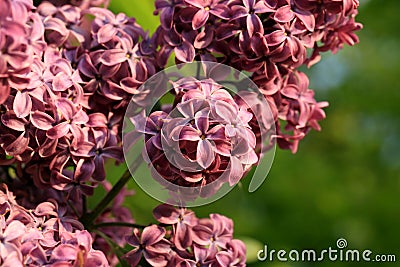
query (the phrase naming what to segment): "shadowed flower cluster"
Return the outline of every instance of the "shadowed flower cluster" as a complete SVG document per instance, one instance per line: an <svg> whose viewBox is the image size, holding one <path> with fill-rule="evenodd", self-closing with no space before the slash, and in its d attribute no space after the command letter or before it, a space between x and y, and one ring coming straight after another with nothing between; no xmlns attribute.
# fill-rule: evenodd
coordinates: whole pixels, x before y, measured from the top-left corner
<svg viewBox="0 0 400 267"><path fill-rule="evenodd" d="M89 232L83 230L83 226L79 221L67 216L63 212L63 208L58 206L55 202L43 202L33 209L26 209L15 202L14 195L7 188L4 184L0 184L0 265L3 266L99 266L109 266L106 258L102 251L92 249L92 238Z"/></svg>
<svg viewBox="0 0 400 267"><path fill-rule="evenodd" d="M321 52L329 51L336 52L345 44L353 45L359 41L354 32L362 28L361 24L355 22L359 0L332 0L320 1L298 0L209 0L205 1L193 0L157 0L155 14L159 14L161 25L158 29L158 39L161 47L160 52L167 58L174 52L176 63L198 60L219 62L233 67L237 69L251 72L253 81L259 86L276 115L277 141L281 147L296 152L298 143L308 132L311 128L318 129L317 121L325 117L322 109L327 103L317 103L310 94L306 102L304 98L294 99L283 92L287 84L292 89L296 87L300 96L304 90L308 91L308 78L295 70L302 65L310 66L319 61ZM286 127L280 126L284 120Z"/></svg>
<svg viewBox="0 0 400 267"><path fill-rule="evenodd" d="M183 208L176 208L166 204L162 204L154 209L153 213L155 218L164 226L153 225L147 226L143 230L135 229L132 235L127 238L128 243L135 248L124 256L132 266L137 266L142 256L153 266L214 266L218 267L233 266L245 266L246 258L246 249L242 241L233 239L233 221L224 216L217 214L210 214L210 218L203 218L199 219L195 216L194 212Z"/></svg>

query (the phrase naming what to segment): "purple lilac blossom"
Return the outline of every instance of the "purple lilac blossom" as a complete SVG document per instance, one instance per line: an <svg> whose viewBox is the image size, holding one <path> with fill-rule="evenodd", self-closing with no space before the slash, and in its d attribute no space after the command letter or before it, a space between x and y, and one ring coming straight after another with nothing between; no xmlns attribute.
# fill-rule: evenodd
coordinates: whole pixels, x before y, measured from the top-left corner
<svg viewBox="0 0 400 267"><path fill-rule="evenodd" d="M158 30L161 57L169 57L174 51L176 63L191 62L195 60L213 61L229 65L237 69L252 72L252 79L263 92L272 109L282 115L276 117L276 127L279 132L277 136L278 143L281 148L290 149L294 154L297 150L299 141L304 138L311 128L319 129L316 122L325 118L322 109L327 106L325 102L313 105L311 109L315 110L315 115L306 116L303 109L301 120L292 118L299 113L298 106L286 102L293 102L293 98L289 99L281 92L288 80L292 80L294 75L301 79L300 83L308 83L308 78L303 74L298 74L297 68L303 65L311 66L319 61L321 57L321 52L331 51L335 54L344 44L351 45L358 43L358 38L354 32L363 28L360 23L355 22L359 0L331 0L325 1L291 0L238 0L230 1L226 0L214 1L180 0L171 1L163 0L156 0L156 14L160 14L161 25Z"/></svg>
<svg viewBox="0 0 400 267"><path fill-rule="evenodd" d="M260 154L256 151L258 134L249 124L254 117L247 107L238 104L240 97L233 98L227 89L210 78L201 80L193 78L183 78L173 83L176 96L175 103L170 112L160 111L154 111L147 118L140 114L132 119L137 131L142 131L145 135L145 143L144 152L145 158L166 181L172 184L185 187L198 187L202 188L214 182L213 192L203 191L203 197L211 195L225 183L232 186L238 182L251 167L258 162Z"/></svg>
<svg viewBox="0 0 400 267"><path fill-rule="evenodd" d="M51 188L65 192L67 197L78 200L84 195L91 195L95 186L105 179L104 163L108 158L119 162L123 161L121 138L122 119L129 100L139 86L159 69L155 49L150 46L151 41L134 19L122 14L115 15L108 10L98 7L88 7L84 10L78 6L66 5L55 6L45 1L34 10L28 0L23 6L25 13L21 16L14 16L17 1L2 1L0 18L2 22L0 46L5 48L0 56L1 85L0 164L12 164L21 170L16 175L21 179L33 179L33 183L41 188ZM95 1L82 1L82 5L87 3ZM40 166L36 171L34 166Z"/></svg>
<svg viewBox="0 0 400 267"><path fill-rule="evenodd" d="M116 255L99 251L110 251L110 246L103 238L88 233L78 219L83 213L83 196L92 194L98 184L110 191L110 184L106 181L105 162L108 158L122 163L121 130L123 115L131 97L146 80L165 66L172 52L177 63L198 60L221 62L252 73L252 79L260 88L271 108L278 133L275 137L281 147L296 152L300 140L312 129L320 130L319 121L325 118L326 102L317 102L306 75L296 69L303 65L311 66L319 61L322 52L331 51L335 53L345 45L354 45L359 41L354 32L363 26L356 22L358 0L331 0L327 1L301 0L206 0L156 0L156 13L160 13L161 25L151 37L131 18L122 13L115 15L105 8L109 1L97 0L49 1L35 8L31 0L11 1L0 1L0 153L0 165L10 166L0 169L0 182L6 181L13 195L4 184L0 184L0 265L81 266L108 266L117 264ZM156 111L145 118L148 159L163 175L166 180L182 186L204 186L217 180L224 171L227 175L223 182L233 185L259 160L261 133L271 125L271 121L257 122L255 118L256 102L243 101L243 97L233 96L212 80L192 80L192 87L187 88L185 80L175 83L176 100L173 107L176 112ZM131 245L134 249L125 256L134 267L142 258L153 266L245 266L245 247L242 241L233 239L233 221L221 215L212 214L206 219L198 219L192 211L161 205L154 210L154 216L163 226L151 225L141 230L137 229L125 240L130 228L109 226L99 229L119 246ZM134 222L129 211L120 205L129 192L123 190L110 208L107 208L94 223ZM170 148L184 153L168 159L164 153Z"/></svg>
<svg viewBox="0 0 400 267"><path fill-rule="evenodd" d="M54 202L43 202L33 209L27 209L17 204L13 193L9 191L5 184L0 184L0 265L5 266L72 266L110 266L103 252L92 248L92 238L89 232L83 229L81 224L75 220L60 216L60 211Z"/></svg>
<svg viewBox="0 0 400 267"><path fill-rule="evenodd" d="M1 28L0 78L1 82L0 95L0 164L16 170L13 176L5 175L0 178L2 182L6 182L15 193L20 203L29 208L51 199L56 201L61 212L59 216L76 219L83 215L83 195L92 195L95 187L99 184L109 190L104 166L107 158L122 163L121 131L123 115L130 98L140 84L159 69L152 42L133 18L129 18L123 14L115 15L103 8L62 5L55 6L48 2L44 2L34 10L28 1L20 2L24 12L21 16L15 16L14 11L17 1L2 1L0 16L2 25L8 26ZM111 208L103 212L95 223L118 221L133 222L130 211L120 206L124 195L121 195ZM120 245L124 245L127 228L106 227L101 230ZM117 51L126 52L125 62L118 62L108 56L107 51ZM95 246L104 251L109 251L109 246L102 238L95 235ZM110 35L107 29L118 23L118 33ZM116 264L116 255L107 254L110 263ZM74 209L65 203L73 203ZM96 1L82 1L86 3Z"/></svg>
<svg viewBox="0 0 400 267"><path fill-rule="evenodd" d="M152 225L144 228L143 230L135 229L132 235L127 237L128 243L134 248L124 256L132 266L136 266L140 259L139 255L143 253L146 260L153 266L216 266L220 267L231 266L246 266L246 249L243 242L233 238L233 221L224 216L217 214L210 214L210 218L197 218L193 212L184 208L176 208L166 204L162 204L154 209L153 213L158 222L162 223L163 227Z"/></svg>

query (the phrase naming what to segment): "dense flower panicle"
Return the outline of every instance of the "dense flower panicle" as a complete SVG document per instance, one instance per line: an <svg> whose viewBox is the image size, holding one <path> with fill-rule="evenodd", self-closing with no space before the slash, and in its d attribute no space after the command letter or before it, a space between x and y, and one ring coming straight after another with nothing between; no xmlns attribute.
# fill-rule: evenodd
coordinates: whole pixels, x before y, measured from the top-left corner
<svg viewBox="0 0 400 267"><path fill-rule="evenodd" d="M2 23L0 43L3 51L0 55L1 86L0 165L13 164L21 171L16 173L19 179L33 179L34 184L43 189L50 187L67 192L67 198L79 200L83 194L91 195L96 184L105 179L104 161L110 158L122 163L121 131L123 115L129 100L139 86L159 69L152 41L135 21L123 14L114 15L107 9L96 7L88 7L84 10L77 6L67 5L54 6L49 2L44 2L34 11L28 4L24 5L27 14L14 19L13 11L17 1L3 1L0 16ZM94 1L83 1L81 5L89 3Z"/></svg>
<svg viewBox="0 0 400 267"><path fill-rule="evenodd" d="M272 86L259 88L264 94L271 109L275 115L277 125L276 129L277 133L276 138L279 146L284 149L290 149L294 154L297 150L299 141L312 129L319 131L321 129L318 122L324 119L326 115L323 109L328 106L328 102L317 102L314 97L314 91L309 88L309 79L304 73L297 71L292 71L280 81L280 91ZM284 128L279 125L284 123Z"/></svg>
<svg viewBox="0 0 400 267"><path fill-rule="evenodd" d="M192 78L183 78L172 83L176 95L175 104L169 112L161 111L155 111L146 118L142 114L132 118L136 130L145 134L145 141L144 154L146 159L164 179L173 184L185 187L203 187L214 182L213 190L218 190L223 183L236 184L251 167L258 162L260 151L256 152L257 140L256 135L260 135L249 124L254 116L248 108L238 104L240 97L232 97L228 90L210 78L199 80ZM203 191L204 197L216 192Z"/></svg>
<svg viewBox="0 0 400 267"><path fill-rule="evenodd" d="M30 66L36 53L40 55L41 50L39 45L43 43L43 30L40 26L36 24L38 18L30 11L33 7L32 1L15 1L5 0L0 3L0 53L0 104L4 103L12 92L11 87L16 88L13 90L23 90L28 85L29 81L26 77L30 70ZM36 47L30 46L37 42Z"/></svg>
<svg viewBox="0 0 400 267"><path fill-rule="evenodd" d="M0 22L2 26L0 30L0 80L0 165L6 165L1 170L0 179L15 190L19 202L31 209L52 205L51 222L59 224L59 233L54 230L54 238L39 242L46 248L34 248L35 259L29 264L44 266L55 263L60 255L61 260L87 266L103 266L104 254L96 251L90 254L87 246L79 250L72 247L81 238L89 239L88 233L75 234L74 230L82 230L84 226L76 219L85 213L82 195L91 195L98 182L109 191L111 186L105 181L105 160L110 158L119 162L123 161L121 142L121 126L124 113L129 100L139 86L159 69L155 52L154 39L149 38L135 20L122 14L115 15L101 7L109 1L74 1L69 4L44 2L36 9L27 1L1 1ZM96 220L97 224L119 221L134 222L128 209L121 207L125 194L121 193L110 209L106 209ZM102 232L121 246L125 245L126 227L100 227ZM94 246L103 251L111 251L109 244L101 237L94 234ZM7 265L13 258L21 260L21 253L17 251L7 258ZM113 265L117 264L117 256L107 252L107 258ZM49 258L50 248L62 243L61 247L54 250L54 258ZM43 214L32 214L32 216L48 216ZM16 16L16 10L23 13ZM1 232L5 229L2 225Z"/></svg>
<svg viewBox="0 0 400 267"><path fill-rule="evenodd" d="M279 132L277 136L281 148L290 149L296 153L298 143L306 134L310 128L318 129L315 122L324 118L322 110L326 103L315 105L315 115L304 125L305 112L300 124L293 123L293 116L299 112L296 105L288 105L281 93L287 81L293 76L298 76L295 69L303 65L311 66L320 60L320 52L331 51L335 54L344 44L353 45L359 41L354 32L362 28L360 23L355 22L355 18L359 4L358 0L332 0L326 1L290 0L272 0L264 1L260 0L210 1L182 0L178 1L156 0L156 14L160 14L161 25L158 30L161 57L168 57L174 52L176 62L191 62L195 60L215 61L229 65L238 69L253 72L252 78L265 94L268 101L276 111L293 114L289 127L295 131L284 129L286 115L276 116L276 127ZM302 80L307 79L304 75L300 75Z"/></svg>
<svg viewBox="0 0 400 267"><path fill-rule="evenodd" d="M190 62L195 59L212 58L218 61L242 69L250 71L261 69L262 65L270 61L282 68L290 68L301 65L307 60L306 48L319 50L318 42L323 42L322 47L330 46L327 50L335 50L345 43L352 45L359 41L353 32L361 28L361 24L355 23L354 18L357 13L358 0L302 1L272 0L268 1L254 0L242 0L229 1L225 0L213 1L184 0L178 1L156 0L156 14L160 14L161 27L160 25L161 45L166 46L175 51L177 61L182 62ZM336 32L346 24L347 32L351 38L342 37L332 43L329 36ZM185 52L180 47L188 48Z"/></svg>
<svg viewBox="0 0 400 267"><path fill-rule="evenodd" d="M63 217L62 210L59 210L56 202L44 202L40 204L34 209L26 209L16 203L14 195L10 192L5 184L0 184L0 265L5 266L52 266L56 265L69 266L109 266L108 262L103 252L92 248L92 237L83 227L80 223L72 218Z"/></svg>
<svg viewBox="0 0 400 267"><path fill-rule="evenodd" d="M162 204L155 208L153 213L158 222L162 223L165 227L154 225L149 226L140 231L139 229L135 229L132 235L127 237L128 243L134 248L124 256L132 266L136 266L140 259L141 254L153 266L218 266L222 267L229 266L246 266L246 249L242 241L233 239L233 222L226 217L218 214L211 214L209 218L198 219L192 211L186 209L174 207L166 204ZM172 230L168 229L172 226Z"/></svg>

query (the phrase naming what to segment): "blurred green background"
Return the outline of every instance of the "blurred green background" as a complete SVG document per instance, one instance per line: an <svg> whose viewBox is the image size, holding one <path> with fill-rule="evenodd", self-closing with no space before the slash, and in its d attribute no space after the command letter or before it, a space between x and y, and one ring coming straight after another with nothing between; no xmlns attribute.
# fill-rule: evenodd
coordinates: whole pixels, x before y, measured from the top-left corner
<svg viewBox="0 0 400 267"><path fill-rule="evenodd" d="M358 33L361 43L354 47L347 47L336 55L325 54L321 62L308 71L311 82L310 88L316 89L316 99L330 101L330 106L327 110L327 119L322 122L322 132L312 132L301 142L298 153L293 156L290 152L278 150L271 170L266 181L256 193L248 193L246 181L222 199L209 205L194 209L199 217L206 217L211 213L222 213L235 221L235 237L246 240L249 246L249 266L270 266L274 267L297 266L399 266L399 263L373 263L325 262L321 263L299 262L257 262L256 252L266 243L270 249L310 249L321 250L330 247L336 248L336 239L343 238L347 239L349 249L370 250L375 254L395 254L398 262L400 261L400 75L400 36L399 32L400 18L400 0L360 0L360 13L356 20L364 24L364 29ZM138 1L112 0L111 9L115 12L123 12L135 17L144 28L153 32L158 24L158 17L153 16L153 1ZM132 180L130 184L137 194L129 199L127 205L131 208L138 223L148 224L154 220L150 211L159 203L143 193ZM120 170L110 170L116 179Z"/></svg>

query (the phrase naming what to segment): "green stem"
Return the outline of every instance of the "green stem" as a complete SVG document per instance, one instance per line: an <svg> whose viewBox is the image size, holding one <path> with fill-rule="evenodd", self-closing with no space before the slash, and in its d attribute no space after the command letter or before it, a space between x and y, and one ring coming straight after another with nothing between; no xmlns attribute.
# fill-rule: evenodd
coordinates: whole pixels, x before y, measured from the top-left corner
<svg viewBox="0 0 400 267"><path fill-rule="evenodd" d="M90 213L86 213L81 217L81 221L89 231L93 227L93 223L101 214L114 199L131 178L131 173L136 171L143 161L141 155L139 155L132 164L130 168L129 167L118 181L106 195L97 205Z"/></svg>
<svg viewBox="0 0 400 267"><path fill-rule="evenodd" d="M83 195L82 198L82 210L83 214L86 214L87 212L87 199L85 195Z"/></svg>

